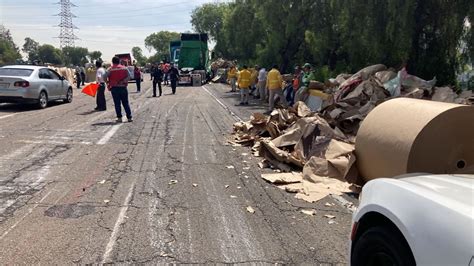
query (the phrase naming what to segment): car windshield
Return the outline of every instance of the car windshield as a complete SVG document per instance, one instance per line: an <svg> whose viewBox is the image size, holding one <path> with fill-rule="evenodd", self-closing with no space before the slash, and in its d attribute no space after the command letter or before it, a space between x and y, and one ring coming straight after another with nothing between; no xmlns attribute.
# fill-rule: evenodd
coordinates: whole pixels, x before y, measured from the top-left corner
<svg viewBox="0 0 474 266"><path fill-rule="evenodd" d="M29 69L25 69L9 68L0 68L0 76L17 76L28 77L32 74L33 70Z"/></svg>

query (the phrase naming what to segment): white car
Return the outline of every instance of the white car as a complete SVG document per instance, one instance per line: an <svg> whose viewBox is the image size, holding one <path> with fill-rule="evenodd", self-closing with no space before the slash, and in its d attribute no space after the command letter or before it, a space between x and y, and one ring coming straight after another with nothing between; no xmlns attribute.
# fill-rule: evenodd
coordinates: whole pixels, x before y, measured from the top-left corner
<svg viewBox="0 0 474 266"><path fill-rule="evenodd" d="M12 65L8 66L0 67L0 103L7 102L18 103L16 102L36 103L41 108L46 108L51 101L61 100L67 103L71 103L73 99L73 92L72 87L66 79L53 70L43 66L19 65Z"/></svg>
<svg viewBox="0 0 474 266"><path fill-rule="evenodd" d="M444 175L418 174L416 175L407 175L392 179L383 178L370 181L364 186L361 196L360 205L354 214L351 238L351 265L470 265L474 266L474 175Z"/></svg>

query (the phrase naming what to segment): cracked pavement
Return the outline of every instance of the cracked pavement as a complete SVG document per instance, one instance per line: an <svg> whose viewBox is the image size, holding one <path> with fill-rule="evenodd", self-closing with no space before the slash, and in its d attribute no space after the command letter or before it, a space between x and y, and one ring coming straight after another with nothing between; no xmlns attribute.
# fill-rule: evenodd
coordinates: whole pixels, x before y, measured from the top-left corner
<svg viewBox="0 0 474 266"><path fill-rule="evenodd" d="M75 97L72 104L55 104L43 110L13 104L0 104L0 250L0 263L5 264L173 263L298 264L345 265L347 260L351 212L337 203L335 199L328 197L317 203L311 204L297 199L260 178L261 171L248 148L228 146L226 139L237 119L247 119L252 112L265 110L252 99L250 106L236 106L238 94L225 93L229 88L222 84L209 84L202 87L179 87L176 95L170 95L170 87L164 87L164 97L151 98L151 84L146 77L140 94L134 93L135 85L129 84L130 99L134 117L134 123L114 124L113 102L107 92L107 112L92 112L96 101L74 89ZM317 211L315 216L304 215L301 210L310 208ZM324 214L336 215L335 224L330 224ZM256 213L246 212L250 205ZM113 136L109 139L102 139L108 134ZM326 206L327 202L336 204L330 207Z"/></svg>

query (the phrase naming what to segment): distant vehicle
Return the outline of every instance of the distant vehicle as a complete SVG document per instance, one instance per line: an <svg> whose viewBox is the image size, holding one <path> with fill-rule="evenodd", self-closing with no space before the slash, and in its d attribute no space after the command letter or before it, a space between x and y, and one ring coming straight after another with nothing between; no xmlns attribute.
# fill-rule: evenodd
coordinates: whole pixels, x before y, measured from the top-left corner
<svg viewBox="0 0 474 266"><path fill-rule="evenodd" d="M120 59L122 64L127 67L128 70L131 78L130 80L131 82L135 82L134 73L134 67L135 61L130 53L125 53L121 54L114 55ZM141 73L141 81L143 81L143 70Z"/></svg>
<svg viewBox="0 0 474 266"><path fill-rule="evenodd" d="M403 176L393 179L382 178L370 181L364 186L359 207L354 214L351 238L351 265L474 265L474 175L441 175L420 174Z"/></svg>
<svg viewBox="0 0 474 266"><path fill-rule="evenodd" d="M170 42L170 55L171 61L178 68L180 75L179 84L185 84L202 85L207 80L209 71L209 59L208 38L208 34L190 33L182 33L179 40Z"/></svg>
<svg viewBox="0 0 474 266"><path fill-rule="evenodd" d="M19 65L8 66L0 67L0 102L21 103L36 103L41 108L46 108L50 101L62 100L66 103L71 103L73 99L73 90L71 84L62 76L53 70L43 66Z"/></svg>

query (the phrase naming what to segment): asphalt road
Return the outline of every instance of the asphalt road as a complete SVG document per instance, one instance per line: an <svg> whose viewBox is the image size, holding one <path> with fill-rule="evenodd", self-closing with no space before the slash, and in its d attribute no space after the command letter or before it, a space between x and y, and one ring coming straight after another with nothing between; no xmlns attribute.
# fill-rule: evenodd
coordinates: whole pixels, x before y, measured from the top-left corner
<svg viewBox="0 0 474 266"><path fill-rule="evenodd" d="M348 242L351 212L330 196L314 205L304 202L262 180L257 166L258 160L250 156L249 148L228 146L225 141L235 121L248 118L253 111L265 110L252 99L250 106L238 107L238 95L225 92L230 88L221 84L212 84L201 87L179 87L176 95L170 95L171 89L165 86L163 97L151 98L151 85L146 77L141 94L136 93L133 83L129 87L131 104L135 121L131 123L114 124L113 104L107 92L107 112L92 112L96 100L75 90L74 101L70 104L54 104L43 111L27 106L0 103L0 264L170 263L228 263L347 264ZM301 210L313 207L317 212L315 216L304 215ZM335 223L330 224L324 214L336 215ZM248 205L254 209L255 213L247 212ZM327 202L336 203L331 207L325 206Z"/></svg>

